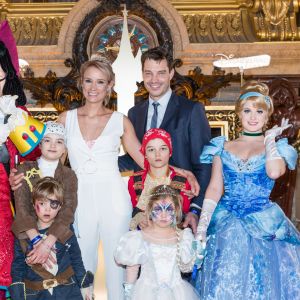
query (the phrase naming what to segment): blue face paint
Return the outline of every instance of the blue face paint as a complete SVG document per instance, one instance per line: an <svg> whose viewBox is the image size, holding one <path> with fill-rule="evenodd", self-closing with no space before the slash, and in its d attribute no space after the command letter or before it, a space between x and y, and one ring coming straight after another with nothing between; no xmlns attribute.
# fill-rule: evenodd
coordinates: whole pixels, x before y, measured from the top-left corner
<svg viewBox="0 0 300 300"><path fill-rule="evenodd" d="M162 219L163 214L165 211L165 219L168 220L173 221L175 217L175 210L172 204L173 203L169 203L157 202L153 207L151 213L152 220L156 221L154 220Z"/></svg>

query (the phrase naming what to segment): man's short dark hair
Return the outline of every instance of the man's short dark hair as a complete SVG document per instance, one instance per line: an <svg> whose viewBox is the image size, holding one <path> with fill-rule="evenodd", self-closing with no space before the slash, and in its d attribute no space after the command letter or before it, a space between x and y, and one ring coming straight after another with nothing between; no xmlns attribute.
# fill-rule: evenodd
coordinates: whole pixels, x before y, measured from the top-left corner
<svg viewBox="0 0 300 300"><path fill-rule="evenodd" d="M169 70L170 72L173 67L173 63L172 59L168 53L164 48L160 47L156 47L148 50L142 54L141 59L142 66L142 70L144 70L144 64L147 59L151 60L158 61L166 60L168 65Z"/></svg>

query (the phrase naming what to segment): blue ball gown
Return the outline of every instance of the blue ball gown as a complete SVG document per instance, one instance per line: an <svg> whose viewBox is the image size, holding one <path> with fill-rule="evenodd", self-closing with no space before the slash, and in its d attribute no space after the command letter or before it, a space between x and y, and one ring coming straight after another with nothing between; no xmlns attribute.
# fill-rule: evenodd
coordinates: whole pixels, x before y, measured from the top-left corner
<svg viewBox="0 0 300 300"><path fill-rule="evenodd" d="M270 201L269 196L274 185L274 181L267 176L265 168L265 155L263 154L251 157L247 160L243 160L224 149L225 137L218 137L211 140L209 144L204 149L200 159L202 163L211 163L215 154L221 158L223 169L224 193L217 206L208 229L207 255L194 284L200 295L200 299L231 300L284 300L300 300L300 234L278 205ZM277 142L277 149L290 169L294 169L297 161L297 153L293 147L289 146L286 139L282 139Z"/></svg>

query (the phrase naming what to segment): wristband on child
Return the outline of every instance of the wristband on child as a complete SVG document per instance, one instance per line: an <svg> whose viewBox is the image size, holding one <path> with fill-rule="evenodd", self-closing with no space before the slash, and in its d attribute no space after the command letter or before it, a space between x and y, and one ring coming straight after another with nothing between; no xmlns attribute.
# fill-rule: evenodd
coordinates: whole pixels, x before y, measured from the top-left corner
<svg viewBox="0 0 300 300"><path fill-rule="evenodd" d="M195 208L194 208L190 210L190 212L198 216L199 218L200 214L200 210L199 210Z"/></svg>
<svg viewBox="0 0 300 300"><path fill-rule="evenodd" d="M42 236L41 235L37 235L37 236L33 238L30 242L32 246L33 246L39 242L41 239L42 241Z"/></svg>

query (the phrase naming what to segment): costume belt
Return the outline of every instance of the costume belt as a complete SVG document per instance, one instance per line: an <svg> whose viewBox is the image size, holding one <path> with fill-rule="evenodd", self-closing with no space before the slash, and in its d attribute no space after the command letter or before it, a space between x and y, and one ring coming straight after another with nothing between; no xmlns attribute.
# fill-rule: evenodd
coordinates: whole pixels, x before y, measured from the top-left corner
<svg viewBox="0 0 300 300"><path fill-rule="evenodd" d="M73 269L70 265L65 271L58 274L58 275L48 279L44 279L43 281L32 281L25 279L24 281L26 289L27 288L34 290L39 291L56 287L56 286L69 283L69 281L70 277L74 275L74 273Z"/></svg>

